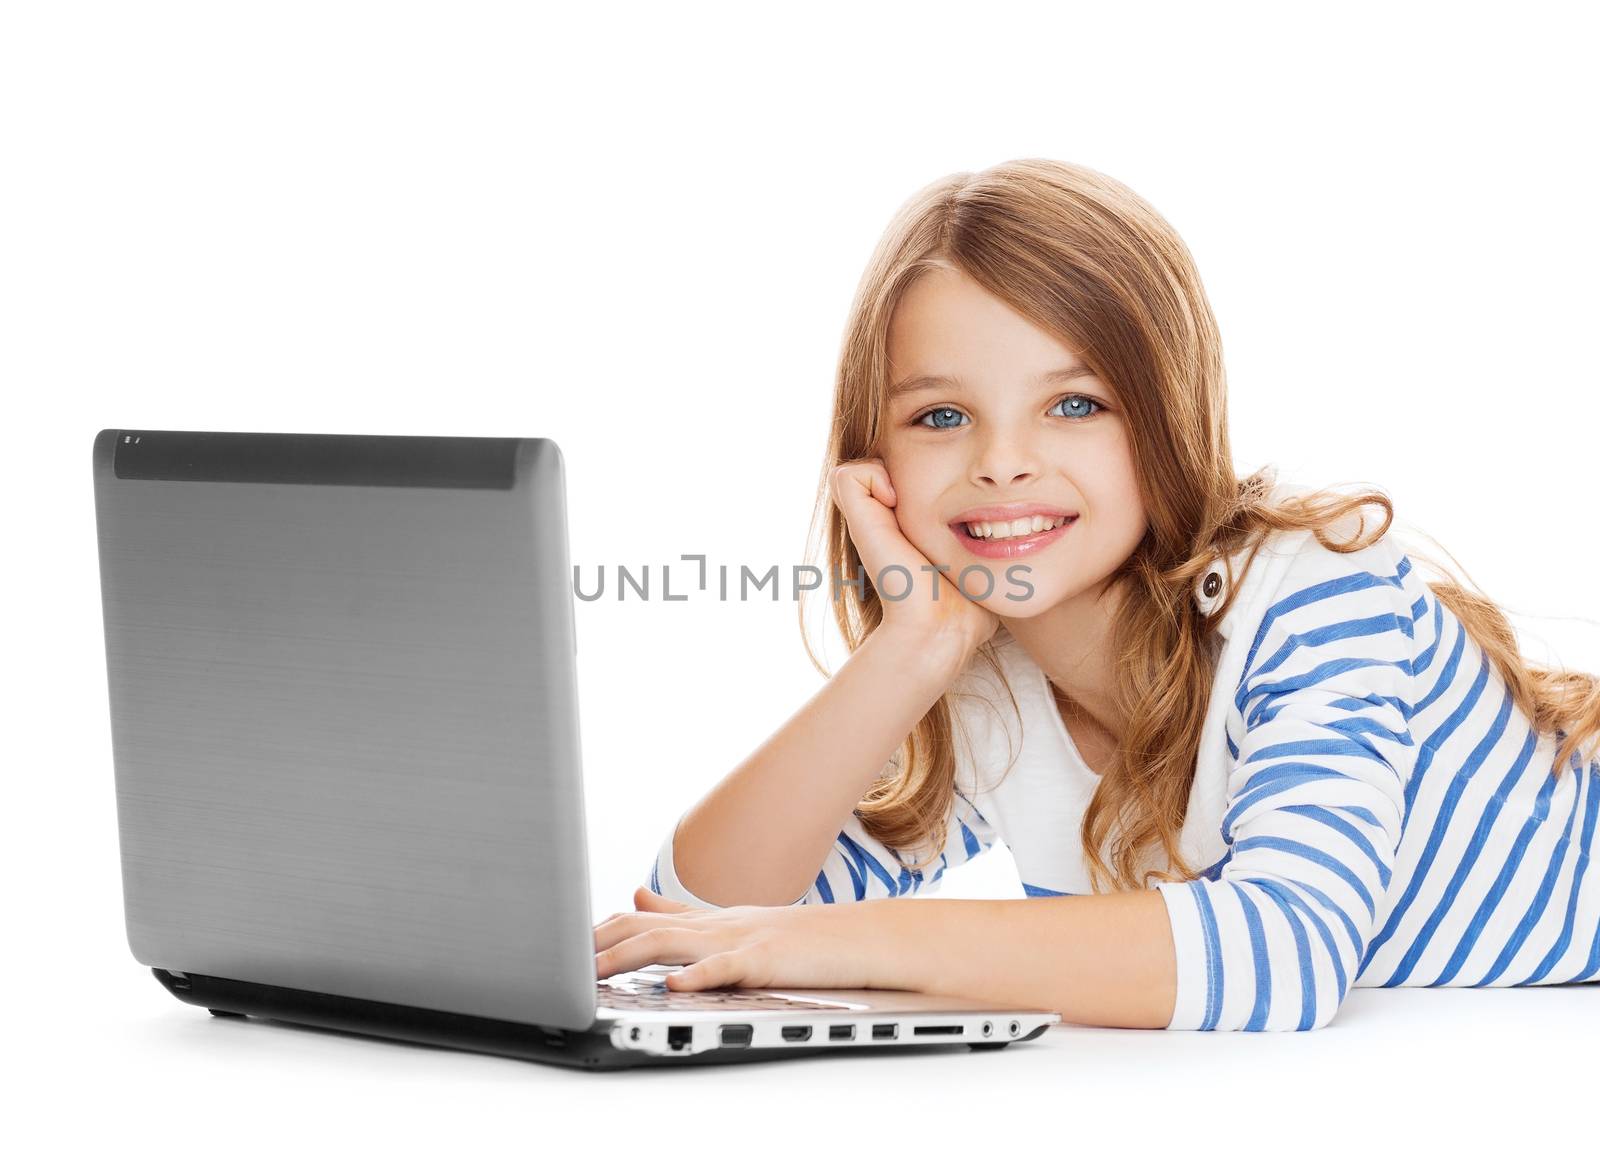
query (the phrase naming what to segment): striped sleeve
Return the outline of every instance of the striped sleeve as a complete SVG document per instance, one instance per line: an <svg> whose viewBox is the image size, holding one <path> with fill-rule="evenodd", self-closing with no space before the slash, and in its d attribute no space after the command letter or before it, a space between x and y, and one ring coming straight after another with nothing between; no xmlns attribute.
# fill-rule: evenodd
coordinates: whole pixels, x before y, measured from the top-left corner
<svg viewBox="0 0 1600 1157"><path fill-rule="evenodd" d="M1244 730L1230 775L1221 835L1229 849L1216 878L1157 884L1168 910L1177 961L1177 998L1169 1028L1248 1031L1309 1030L1330 1022L1359 970L1393 867L1402 827L1405 783L1416 763L1409 723L1414 710L1414 624L1425 603L1412 604L1403 582L1412 564L1385 538L1361 551L1340 555L1309 539L1273 596L1253 639L1234 698Z"/></svg>
<svg viewBox="0 0 1600 1157"><path fill-rule="evenodd" d="M832 846L808 892L787 906L887 898L934 892L946 869L969 861L993 845L995 834L990 824L959 790L949 814L944 846L937 860L924 869L913 871L906 867L897 852L868 833L859 817L853 811ZM681 902L705 908L721 907L691 893L676 877L673 861L674 828L660 847L646 884L650 891Z"/></svg>

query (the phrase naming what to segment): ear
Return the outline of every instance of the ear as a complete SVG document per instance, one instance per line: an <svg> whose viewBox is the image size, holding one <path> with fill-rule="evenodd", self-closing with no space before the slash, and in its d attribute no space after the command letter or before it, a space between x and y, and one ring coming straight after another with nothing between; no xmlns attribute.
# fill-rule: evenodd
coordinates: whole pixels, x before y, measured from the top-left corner
<svg viewBox="0 0 1600 1157"><path fill-rule="evenodd" d="M635 908L642 911L671 912L697 911L694 906L686 904L660 896L644 886L640 886L634 893Z"/></svg>

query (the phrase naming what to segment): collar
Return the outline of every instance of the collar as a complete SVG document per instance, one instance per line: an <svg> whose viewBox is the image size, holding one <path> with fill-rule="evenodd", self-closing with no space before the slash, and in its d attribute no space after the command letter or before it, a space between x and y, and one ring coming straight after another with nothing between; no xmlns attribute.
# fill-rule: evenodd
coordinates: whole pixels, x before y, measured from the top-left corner
<svg viewBox="0 0 1600 1157"><path fill-rule="evenodd" d="M1268 594L1279 586L1286 571L1313 532L1302 530L1269 532L1246 572L1242 571L1251 552L1248 545L1225 555L1220 555L1193 586L1193 595L1202 613L1209 615L1221 605L1235 587L1239 588L1232 605L1217 626L1216 631L1224 640L1232 637L1240 622L1252 618L1259 620L1265 608L1258 606L1262 595Z"/></svg>
<svg viewBox="0 0 1600 1157"><path fill-rule="evenodd" d="M1239 621L1251 613L1263 583L1274 585L1312 532L1307 530L1269 532L1246 573L1242 571L1251 551L1248 544L1230 553L1217 555L1213 562L1194 584L1193 595L1202 613L1209 615L1226 600L1230 591L1236 586L1242 587L1229 610L1217 627L1217 633L1225 639L1231 637ZM1280 481L1274 487L1272 497L1275 501L1294 494L1309 492L1310 487Z"/></svg>

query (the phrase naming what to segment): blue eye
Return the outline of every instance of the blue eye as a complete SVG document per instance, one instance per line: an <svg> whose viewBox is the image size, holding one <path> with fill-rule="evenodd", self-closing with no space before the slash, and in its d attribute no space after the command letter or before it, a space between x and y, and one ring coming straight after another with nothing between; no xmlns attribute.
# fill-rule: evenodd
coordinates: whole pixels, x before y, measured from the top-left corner
<svg viewBox="0 0 1600 1157"><path fill-rule="evenodd" d="M948 406L934 408L924 412L912 420L912 424L933 429L947 429L958 428L963 417L960 411ZM1084 421L1105 408L1100 402L1083 395L1069 394L1052 405L1050 412L1055 412L1061 405L1075 403L1082 407L1093 407L1087 412L1059 414L1070 421ZM927 422L928 417L935 420L931 423Z"/></svg>
<svg viewBox="0 0 1600 1157"><path fill-rule="evenodd" d="M1066 403L1078 402L1095 408L1088 413L1066 414L1060 415L1071 419L1082 420L1092 416L1104 407L1095 400L1082 395L1071 394L1064 397L1052 406L1052 410Z"/></svg>
<svg viewBox="0 0 1600 1157"><path fill-rule="evenodd" d="M954 428L956 423L943 424L938 419L930 426L922 420L933 416L943 417L953 415L957 417L961 416L960 412L950 407L939 407L925 412L914 420L914 424L923 425L927 428L943 429Z"/></svg>

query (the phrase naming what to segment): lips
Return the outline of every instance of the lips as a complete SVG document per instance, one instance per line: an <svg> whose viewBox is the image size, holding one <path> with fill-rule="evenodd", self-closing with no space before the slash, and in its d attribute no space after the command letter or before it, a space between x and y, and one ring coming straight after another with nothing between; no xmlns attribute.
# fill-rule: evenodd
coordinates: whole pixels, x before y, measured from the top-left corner
<svg viewBox="0 0 1600 1157"><path fill-rule="evenodd" d="M1066 517L1075 518L1079 512L1048 504L1029 502L1011 503L976 507L962 513L949 523L953 530L964 523L1010 521L1015 519L1037 515L1049 518Z"/></svg>
<svg viewBox="0 0 1600 1157"><path fill-rule="evenodd" d="M1078 519L1073 516L1059 526L1024 536L1000 539L988 539L975 537L968 533L965 521L952 524L956 536L969 553L983 558L1004 559L1028 556L1046 548L1068 533Z"/></svg>

